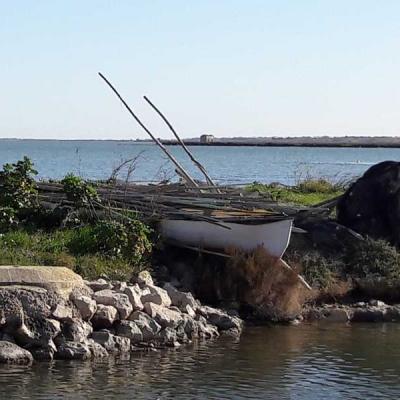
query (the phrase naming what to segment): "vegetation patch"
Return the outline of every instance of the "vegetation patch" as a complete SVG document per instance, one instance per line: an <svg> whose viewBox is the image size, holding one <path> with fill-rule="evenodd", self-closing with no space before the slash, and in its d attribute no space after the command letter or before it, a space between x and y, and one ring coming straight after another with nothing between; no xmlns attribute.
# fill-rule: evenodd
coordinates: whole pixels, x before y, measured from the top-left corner
<svg viewBox="0 0 400 400"><path fill-rule="evenodd" d="M88 279L106 276L111 279L129 279L132 274L146 267L152 251L151 230L145 223L139 220L136 213L128 212L110 213L104 205L100 214L94 207L95 202L100 202L95 186L72 174L68 174L61 182L66 199L54 208L45 209L38 201L38 194L34 177L37 174L30 159L25 158L13 164L5 164L0 172L0 265L30 265L65 266L73 269ZM80 218L85 211L90 211L90 218ZM117 214L118 220L111 216Z"/></svg>
<svg viewBox="0 0 400 400"><path fill-rule="evenodd" d="M333 183L321 178L319 179L315 179L307 178L307 179L300 181L294 186L285 186L277 183L263 184L255 182L245 188L249 192L255 192L267 197L272 200L282 202L291 203L308 206L314 205L341 195L344 193L345 189L344 185L337 183Z"/></svg>

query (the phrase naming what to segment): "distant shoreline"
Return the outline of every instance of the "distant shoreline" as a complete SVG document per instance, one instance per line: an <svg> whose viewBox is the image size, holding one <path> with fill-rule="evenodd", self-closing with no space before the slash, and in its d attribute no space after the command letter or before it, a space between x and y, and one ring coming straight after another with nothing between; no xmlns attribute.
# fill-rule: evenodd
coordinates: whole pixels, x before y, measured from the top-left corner
<svg viewBox="0 0 400 400"><path fill-rule="evenodd" d="M198 138L183 139L184 143L189 146L223 146L230 147L234 146L245 147L310 147L315 148L319 147L324 148L400 148L400 137L364 137L353 136L339 137L331 137L325 136L323 137L258 137L246 138L242 137L234 138L219 138L215 137L209 142L203 142ZM41 139L19 138L0 138L0 142L5 141L48 141L71 142L117 142L133 144L153 144L152 140L146 139ZM179 145L178 141L160 139L163 144L167 146L175 146Z"/></svg>

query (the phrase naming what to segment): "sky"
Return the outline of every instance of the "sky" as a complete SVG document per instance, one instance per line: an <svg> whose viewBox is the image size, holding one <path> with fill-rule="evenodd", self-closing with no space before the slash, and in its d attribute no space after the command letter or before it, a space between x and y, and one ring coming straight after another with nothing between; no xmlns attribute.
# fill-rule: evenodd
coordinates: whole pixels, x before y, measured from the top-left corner
<svg viewBox="0 0 400 400"><path fill-rule="evenodd" d="M197 0L65 1L51 0L12 1L0 0L0 137L71 139L142 139L147 137L97 75L99 70L112 82L157 137L171 138L171 134L141 97L145 94L165 113L182 137L195 137L207 132L219 137L256 136L309 136L377 135L397 136L400 132L400 0L338 0L332 1L302 0Z"/></svg>

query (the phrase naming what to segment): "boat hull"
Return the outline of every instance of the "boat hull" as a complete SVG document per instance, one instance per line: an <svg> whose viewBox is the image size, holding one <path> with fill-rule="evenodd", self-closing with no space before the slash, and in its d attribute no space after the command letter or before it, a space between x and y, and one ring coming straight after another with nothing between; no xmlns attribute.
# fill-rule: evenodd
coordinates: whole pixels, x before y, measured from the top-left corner
<svg viewBox="0 0 400 400"><path fill-rule="evenodd" d="M258 224L248 224L228 222L222 222L228 229L216 224L205 221L184 220L174 219L162 219L160 229L163 237L168 240L171 240L179 244L207 249L225 249L230 247L234 247L246 251L250 251L260 246L264 247L269 254L277 257L281 257L285 251L289 243L292 226L292 219L286 219L273 222L266 222Z"/></svg>

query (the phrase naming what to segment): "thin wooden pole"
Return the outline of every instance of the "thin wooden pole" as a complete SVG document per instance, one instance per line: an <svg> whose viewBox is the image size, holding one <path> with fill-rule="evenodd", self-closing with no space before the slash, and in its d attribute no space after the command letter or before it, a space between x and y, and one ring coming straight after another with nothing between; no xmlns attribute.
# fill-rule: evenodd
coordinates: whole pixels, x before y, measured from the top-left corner
<svg viewBox="0 0 400 400"><path fill-rule="evenodd" d="M194 187L198 187L198 185L189 175L175 158L172 154L170 154L166 148L150 131L135 114L126 102L119 93L103 74L99 72L99 75L111 89L116 95L124 105L128 111L131 115L142 128L161 149L169 158L174 164L190 185Z"/></svg>
<svg viewBox="0 0 400 400"><path fill-rule="evenodd" d="M172 125L164 115L150 100L147 96L144 96L144 100L154 109L163 120L172 132L180 144L191 160L203 174L205 176L206 180L211 186L216 187L218 186L213 182L213 181L202 164L195 159L193 155L178 135ZM218 189L217 188L217 192L220 193Z"/></svg>

